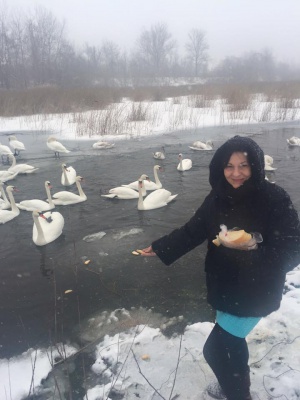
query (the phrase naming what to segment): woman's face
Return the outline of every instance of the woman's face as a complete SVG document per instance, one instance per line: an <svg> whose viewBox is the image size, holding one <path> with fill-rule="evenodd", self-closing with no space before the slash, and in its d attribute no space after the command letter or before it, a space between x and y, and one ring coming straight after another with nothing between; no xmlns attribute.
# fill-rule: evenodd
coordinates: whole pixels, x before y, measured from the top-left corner
<svg viewBox="0 0 300 400"><path fill-rule="evenodd" d="M248 162L247 154L242 152L234 152L231 156L227 164L224 169L224 175L229 184L236 188L240 187L247 180L251 177L251 168Z"/></svg>

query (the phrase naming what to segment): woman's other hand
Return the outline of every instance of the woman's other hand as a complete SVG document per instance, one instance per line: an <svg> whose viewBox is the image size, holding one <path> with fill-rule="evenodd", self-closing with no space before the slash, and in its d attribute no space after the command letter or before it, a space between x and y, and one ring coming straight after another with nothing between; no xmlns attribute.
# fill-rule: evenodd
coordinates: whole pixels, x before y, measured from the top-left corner
<svg viewBox="0 0 300 400"><path fill-rule="evenodd" d="M233 249L249 251L250 250L256 250L258 246L257 245L258 242L255 237L253 237L248 241L241 244L237 244L230 242L223 241L219 236L219 240L221 244L225 247Z"/></svg>

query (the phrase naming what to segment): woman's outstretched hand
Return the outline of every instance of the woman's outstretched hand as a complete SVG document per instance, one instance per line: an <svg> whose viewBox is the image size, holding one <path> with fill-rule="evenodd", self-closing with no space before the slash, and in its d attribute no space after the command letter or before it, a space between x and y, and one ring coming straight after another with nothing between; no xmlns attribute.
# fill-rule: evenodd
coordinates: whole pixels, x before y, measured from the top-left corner
<svg viewBox="0 0 300 400"><path fill-rule="evenodd" d="M143 256L149 257L156 256L156 254L153 250L151 244L149 247L145 248L140 251L140 254Z"/></svg>

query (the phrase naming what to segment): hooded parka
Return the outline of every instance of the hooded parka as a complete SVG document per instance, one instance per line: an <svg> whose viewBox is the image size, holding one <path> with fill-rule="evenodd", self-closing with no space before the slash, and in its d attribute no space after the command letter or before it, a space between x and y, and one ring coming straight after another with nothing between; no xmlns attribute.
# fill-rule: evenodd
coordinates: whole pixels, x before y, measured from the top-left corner
<svg viewBox="0 0 300 400"><path fill-rule="evenodd" d="M209 179L212 189L200 207L185 225L152 243L152 249L165 264L169 265L182 256L207 240L207 253L205 261L205 266L207 289L207 301L215 309L235 315L246 317L250 316L257 317L265 316L279 308L282 296L286 273L291 270L300 263L300 226L297 212L294 208L289 196L281 187L265 180L264 163L264 155L261 149L251 138L236 136L223 144L216 152L212 159L209 167L210 173ZM212 242L220 230L220 224L224 224L230 229L237 227L251 233L258 232L263 236L263 242L258 244L258 249L248 251L233 249L222 246L217 247ZM234 189L227 181L224 176L224 168L227 164L233 152L243 152L247 155L251 168L251 176L241 187Z"/></svg>

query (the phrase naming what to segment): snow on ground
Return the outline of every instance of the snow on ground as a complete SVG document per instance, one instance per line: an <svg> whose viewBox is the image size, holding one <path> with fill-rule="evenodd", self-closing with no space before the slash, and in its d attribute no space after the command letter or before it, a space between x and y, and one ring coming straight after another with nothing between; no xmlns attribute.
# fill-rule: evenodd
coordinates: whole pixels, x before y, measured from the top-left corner
<svg viewBox="0 0 300 400"><path fill-rule="evenodd" d="M210 322L195 323L186 327L183 334L174 334L170 338L163 334L166 325L178 322L178 320L165 321L160 328L154 328L145 324L141 324L115 334L107 335L96 347L93 355L95 362L86 373L86 396L75 399L100 400L116 398L149 400L154 399L171 399L200 400L204 394L206 385L214 379L213 375L202 354L203 345L213 326ZM295 400L300 398L300 321L299 317L300 299L300 266L287 274L286 289L280 309L267 317L263 318L247 338L249 346L252 381L252 389L260 400L269 400L275 398L281 400ZM46 378L53 363L78 351L73 345L60 346L60 351L52 349L29 350L25 353L7 360L0 360L0 399L19 400L29 393L48 396L39 398L60 399L56 386L59 379L61 387L67 386L61 373L53 371L52 384L42 384L42 378ZM132 312L122 309L112 313L104 318L100 316L96 323L91 323L90 332L86 331L85 336L97 337L97 331L103 323L109 325L122 318L130 320L135 317Z"/></svg>
<svg viewBox="0 0 300 400"><path fill-rule="evenodd" d="M90 370L86 372L86 395L83 400L98 400L114 398L135 399L201 399L207 383L214 378L202 355L203 344L214 324L207 322L187 326L183 335L178 334L171 337L164 335L164 326L154 328L142 323L123 331L105 336L102 342L97 345L94 357L95 361ZM0 118L0 131L44 130L65 139L77 139L84 138L112 140L164 133L175 130L214 126L264 122L278 122L299 119L300 109L283 109L277 104L254 100L250 109L235 112L228 110L228 106L219 100L214 103L207 103L204 108L193 108L189 99L170 99L164 102L143 103L146 121L130 121L129 114L134 106L127 101L113 106L107 110L57 115L42 115L13 118ZM253 390L257 392L257 398L261 400L277 399L282 400L293 400L300 399L300 265L287 275L286 290L280 309L261 321L248 337ZM31 349L8 360L4 359L0 360L0 399L21 400L30 393L40 394L42 399L61 399L62 390L58 389L66 378L64 374L57 375L56 368L51 369L55 361L77 352L77 348L66 344L59 349ZM112 314L99 324L110 323L118 320L117 312ZM107 135L101 136L104 121L109 124L114 120L114 128L104 131ZM123 315L130 320L132 311L122 310ZM93 325L91 335L97 335L97 326ZM50 378L44 380L51 370Z"/></svg>

